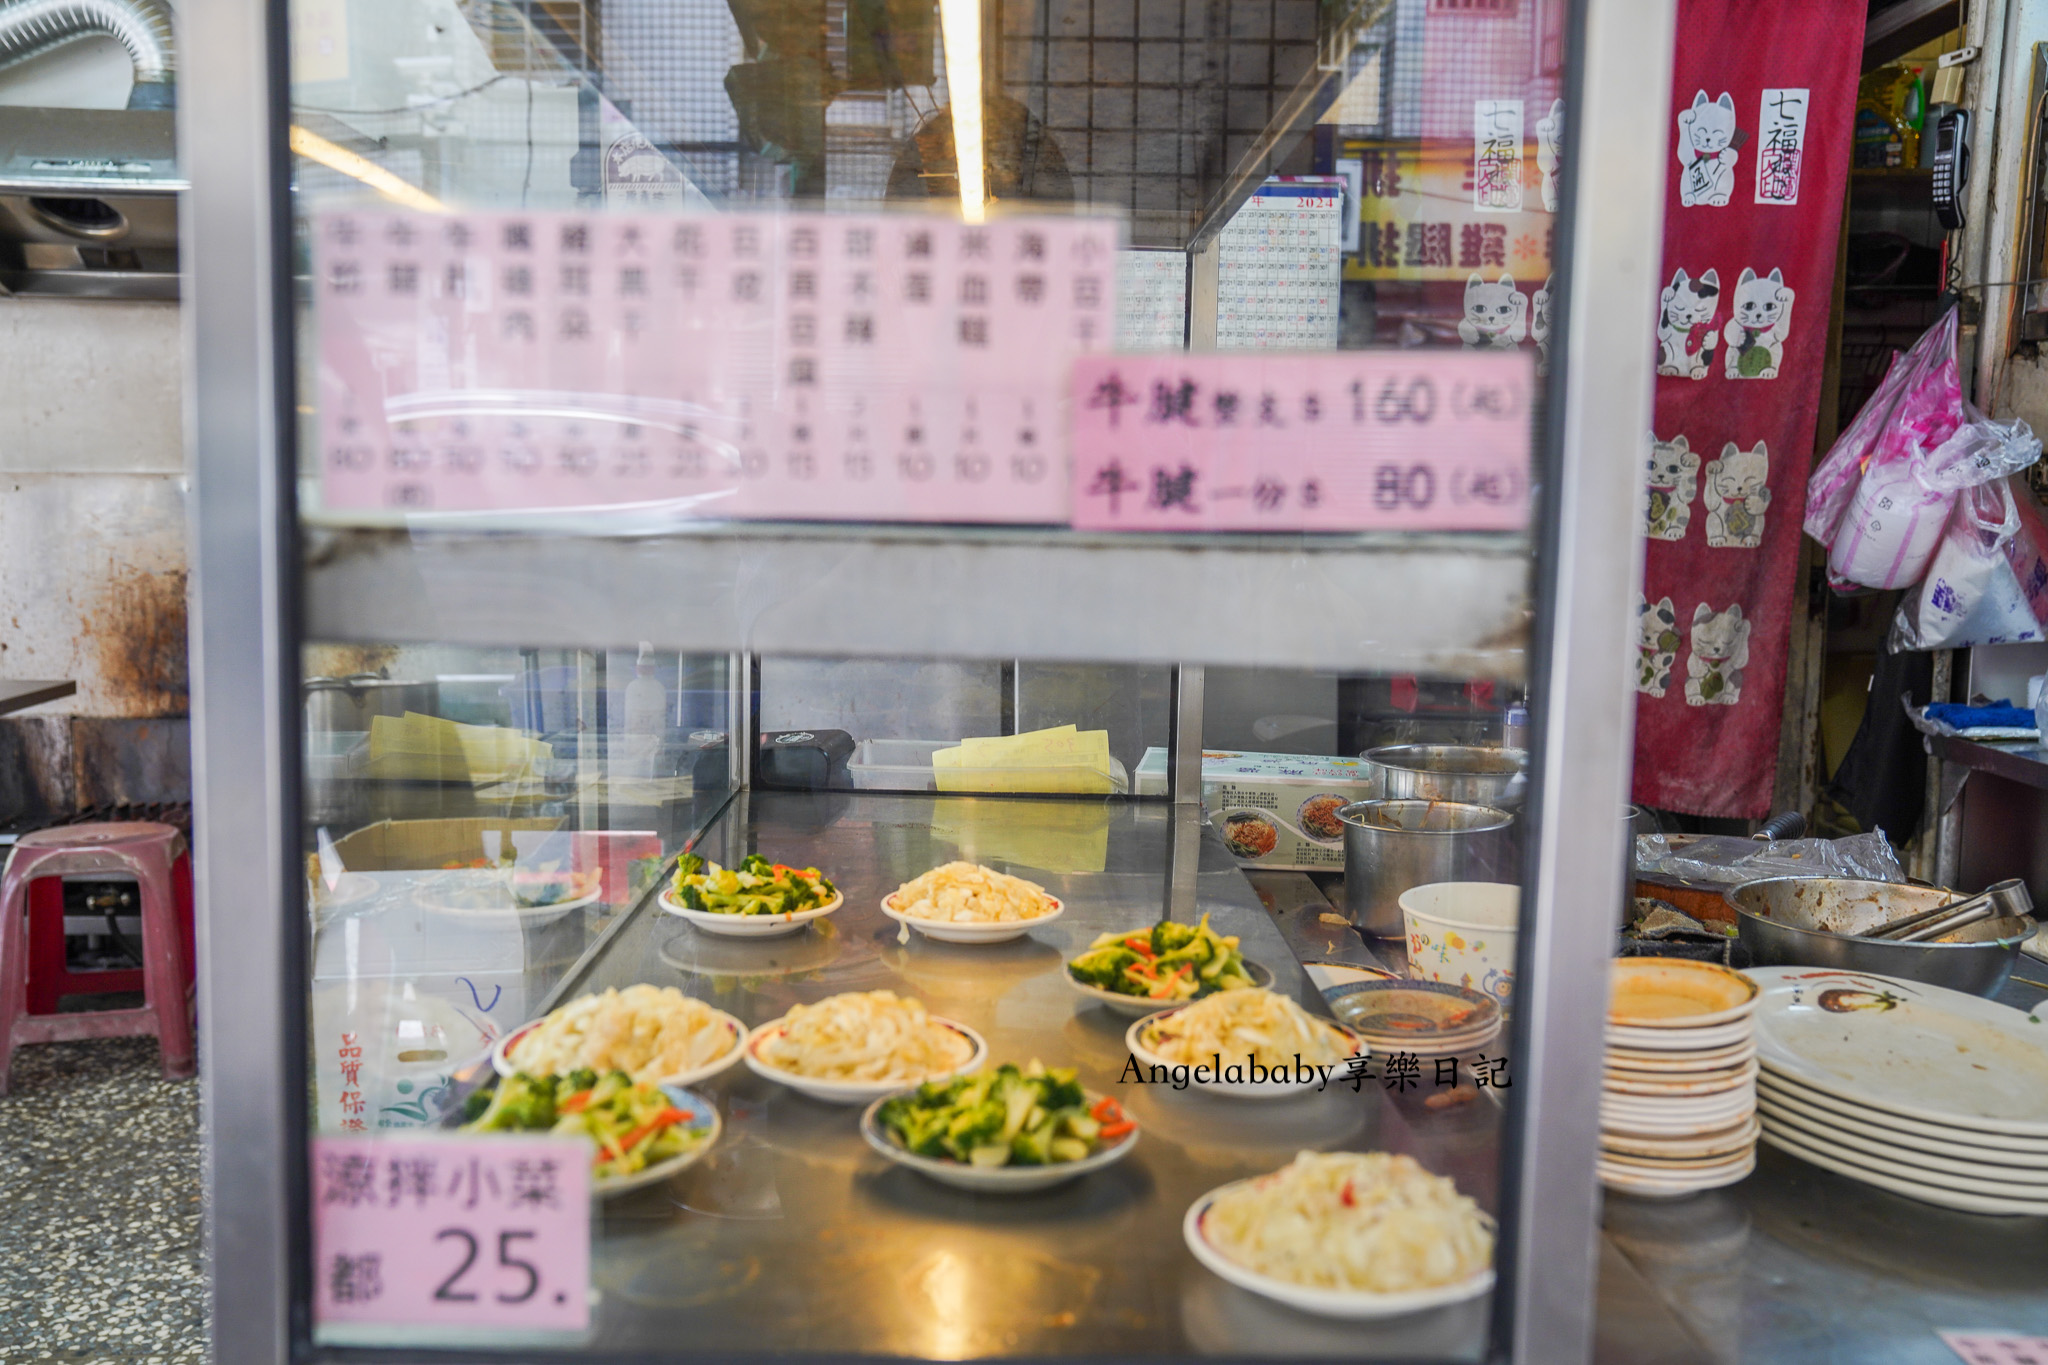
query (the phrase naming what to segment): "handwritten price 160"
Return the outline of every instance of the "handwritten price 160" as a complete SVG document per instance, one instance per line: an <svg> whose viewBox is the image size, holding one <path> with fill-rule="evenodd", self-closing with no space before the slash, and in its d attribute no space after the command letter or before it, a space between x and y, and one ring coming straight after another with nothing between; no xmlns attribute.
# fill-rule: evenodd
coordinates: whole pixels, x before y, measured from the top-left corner
<svg viewBox="0 0 2048 1365"><path fill-rule="evenodd" d="M1391 376L1381 382L1375 394L1364 380L1354 380L1350 385L1354 421L1363 423L1369 415L1380 424L1429 425L1439 413L1440 400L1436 384L1428 374L1409 377ZM1454 418L1518 419L1523 412L1522 391L1515 385L1458 381L1451 390L1448 407Z"/></svg>

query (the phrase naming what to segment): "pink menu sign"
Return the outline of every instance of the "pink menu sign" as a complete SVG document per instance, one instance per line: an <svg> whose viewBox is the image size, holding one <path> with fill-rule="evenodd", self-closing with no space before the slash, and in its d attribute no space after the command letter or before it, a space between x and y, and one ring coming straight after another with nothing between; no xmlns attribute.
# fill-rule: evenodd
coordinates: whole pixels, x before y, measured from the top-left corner
<svg viewBox="0 0 2048 1365"><path fill-rule="evenodd" d="M2048 1337L1991 1332L1964 1332L1943 1330L1938 1335L1967 1365L2048 1365Z"/></svg>
<svg viewBox="0 0 2048 1365"><path fill-rule="evenodd" d="M444 216L353 210L327 213L314 223L322 499L328 509L497 510L655 504L706 517L1059 522L1068 510L1065 392L1073 359L1112 341L1119 224L1106 218L1014 218L979 226L923 215L790 213L670 214L475 213Z"/></svg>
<svg viewBox="0 0 2048 1365"><path fill-rule="evenodd" d="M312 1141L314 1315L323 1324L477 1327L576 1332L588 1328L590 1313L590 1145L580 1140L495 1134L479 1137L410 1133L404 1136L323 1136Z"/></svg>
<svg viewBox="0 0 2048 1365"><path fill-rule="evenodd" d="M1227 353L1084 357L1075 364L1072 389L1073 525L1086 529L1156 531L1506 530L1526 527L1530 514L1534 363L1523 353L1403 350L1284 355Z"/></svg>

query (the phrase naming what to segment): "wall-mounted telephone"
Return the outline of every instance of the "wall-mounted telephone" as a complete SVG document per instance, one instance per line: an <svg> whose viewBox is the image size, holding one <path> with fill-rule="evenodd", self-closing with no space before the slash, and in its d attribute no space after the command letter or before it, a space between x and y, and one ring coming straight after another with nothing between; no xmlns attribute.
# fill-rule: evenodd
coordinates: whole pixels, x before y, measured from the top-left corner
<svg viewBox="0 0 2048 1365"><path fill-rule="evenodd" d="M1936 125L1936 145L1932 168L1932 199L1937 218L1944 230L1955 230L1964 227L1963 196L1968 177L1970 153L1969 140L1969 111L1954 108L1940 115Z"/></svg>

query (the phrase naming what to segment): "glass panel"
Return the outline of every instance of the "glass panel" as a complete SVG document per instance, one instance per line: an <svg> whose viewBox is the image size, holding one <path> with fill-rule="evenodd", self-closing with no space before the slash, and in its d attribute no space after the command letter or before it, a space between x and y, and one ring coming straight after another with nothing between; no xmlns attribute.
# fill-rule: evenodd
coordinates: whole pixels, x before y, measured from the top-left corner
<svg viewBox="0 0 2048 1365"><path fill-rule="evenodd" d="M604 934L641 905L674 856L722 807L730 790L724 659L658 653L308 645L303 652L305 854L310 915L315 1109L320 1130L343 1133L423 1128L439 1121L459 1072L543 1005Z"/></svg>
<svg viewBox="0 0 2048 1365"><path fill-rule="evenodd" d="M441 1128L514 1091L479 1051L511 1030L607 988L667 987L766 1034L689 1082L723 1134L595 1222L590 1352L1484 1358L1501 1159L1521 854L1513 710L1526 670L1528 461L1513 490L1410 456L1407 435L1356 459L1337 429L1425 424L1474 393L1426 366L1393 385L1317 367L1492 358L1528 394L1546 345L1566 4L1208 0L292 0L307 615L355 623L306 651L317 1131L332 1135L389 1112ZM1391 1249L1343 1265L1340 1308L1359 1314L1400 1288L1442 1290L1447 1306L1369 1327L1297 1308L1361 1209L1394 1182L1436 1204L1425 1261ZM1487 790L1340 815L1391 784L1359 755L1392 743L1477 745ZM869 1102L960 1065L1036 1063L1074 1077L1012 1076L937 1119ZM1431 537L1313 519L1336 492L1391 510L1499 504L1509 514ZM1240 1185L1311 1152L1290 1180L1327 1228L1295 1257L1254 1246L1269 1196ZM333 1010L384 1038L438 1027L448 1054L340 1071ZM1083 355L1261 351L1190 358L1188 376L1074 389ZM1222 432L1250 451L1328 455L1281 478L1192 467L1186 445ZM940 1026L869 1000L830 1042L792 1012L871 990L916 1000ZM1150 508L1171 536L1071 530L1089 496ZM1069 470L1080 419L1105 410L1134 434L1127 455ZM1286 529L1242 538L1171 520L1236 499ZM971 897L947 879L899 890L957 861L1028 881ZM547 1082L624 1052L525 1053ZM341 1342L330 1270L312 1267L320 1341ZM1498 420L1518 453L1542 428L1526 403ZM1405 971L1422 979L1396 1010L1361 1008ZM1197 1026L1135 1021L1192 1000ZM1227 1185L1226 1212L1188 1222L1190 1208ZM651 470L699 482L649 494ZM400 1326L387 1345L451 1339ZM503 1344L473 1320L455 1340Z"/></svg>

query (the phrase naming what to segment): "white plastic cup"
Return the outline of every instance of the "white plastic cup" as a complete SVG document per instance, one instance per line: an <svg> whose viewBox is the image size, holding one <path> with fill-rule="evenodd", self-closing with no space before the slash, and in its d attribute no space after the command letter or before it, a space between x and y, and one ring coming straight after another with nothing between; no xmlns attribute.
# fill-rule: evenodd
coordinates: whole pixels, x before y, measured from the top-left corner
<svg viewBox="0 0 2048 1365"><path fill-rule="evenodd" d="M1512 1004L1521 894L1517 884L1489 882L1442 882L1413 887L1398 897L1407 938L1409 978L1454 984L1491 995L1507 1014Z"/></svg>

